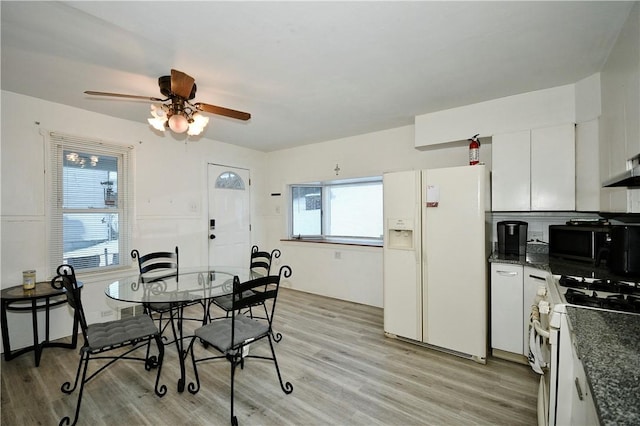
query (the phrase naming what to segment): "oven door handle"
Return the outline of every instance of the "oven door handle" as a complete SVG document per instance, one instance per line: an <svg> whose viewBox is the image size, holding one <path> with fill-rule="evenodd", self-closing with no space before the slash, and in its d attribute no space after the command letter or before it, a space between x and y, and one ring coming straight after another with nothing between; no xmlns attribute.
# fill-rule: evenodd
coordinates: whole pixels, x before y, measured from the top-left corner
<svg viewBox="0 0 640 426"><path fill-rule="evenodd" d="M548 339L550 337L550 333L549 331L542 328L540 322L537 320L532 320L532 324L535 329L536 333L541 336Z"/></svg>

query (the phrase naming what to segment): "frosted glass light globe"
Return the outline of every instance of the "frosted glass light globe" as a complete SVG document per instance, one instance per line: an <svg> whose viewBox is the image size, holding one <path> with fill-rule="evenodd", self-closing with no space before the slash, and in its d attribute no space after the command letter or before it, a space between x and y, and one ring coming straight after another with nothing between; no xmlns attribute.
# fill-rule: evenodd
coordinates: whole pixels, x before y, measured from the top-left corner
<svg viewBox="0 0 640 426"><path fill-rule="evenodd" d="M183 133L188 130L189 125L188 121L183 115L177 114L173 114L169 119L169 128L176 133Z"/></svg>

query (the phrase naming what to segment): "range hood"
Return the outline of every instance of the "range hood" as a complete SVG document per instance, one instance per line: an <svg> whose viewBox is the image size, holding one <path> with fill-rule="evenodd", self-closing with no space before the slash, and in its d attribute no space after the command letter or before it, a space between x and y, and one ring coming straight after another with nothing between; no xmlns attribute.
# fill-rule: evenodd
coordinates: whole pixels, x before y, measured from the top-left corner
<svg viewBox="0 0 640 426"><path fill-rule="evenodd" d="M640 187L640 153L627 161L627 171L611 178L607 180L603 183L603 187Z"/></svg>

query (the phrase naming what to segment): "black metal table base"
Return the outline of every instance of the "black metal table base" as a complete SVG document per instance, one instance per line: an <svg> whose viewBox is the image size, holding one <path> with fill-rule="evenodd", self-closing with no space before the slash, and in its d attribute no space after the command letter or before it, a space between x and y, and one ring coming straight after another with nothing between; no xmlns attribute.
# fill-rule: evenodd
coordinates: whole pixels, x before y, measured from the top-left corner
<svg viewBox="0 0 640 426"><path fill-rule="evenodd" d="M60 297L59 293L57 294L45 295L41 297L25 298L3 298L1 302L1 328L3 344L4 360L9 361L19 356L34 350L35 367L39 366L42 354L44 348L51 347L58 347L62 348L75 349L77 346L78 320L74 317L74 321L72 339L71 343L50 342L50 308L68 303L65 299L51 301L51 297ZM31 312L33 336L33 345L12 351L8 329L7 314L8 311L13 312ZM39 310L44 310L45 314L45 338L41 342L39 336L38 318L37 314ZM44 304L38 304L38 300L44 300ZM19 304L23 306L11 306Z"/></svg>

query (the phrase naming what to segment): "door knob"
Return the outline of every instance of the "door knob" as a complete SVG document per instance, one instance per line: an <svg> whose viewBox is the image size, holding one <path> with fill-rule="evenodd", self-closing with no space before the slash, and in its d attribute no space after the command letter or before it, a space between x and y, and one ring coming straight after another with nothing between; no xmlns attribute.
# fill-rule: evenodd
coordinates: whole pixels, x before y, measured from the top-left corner
<svg viewBox="0 0 640 426"><path fill-rule="evenodd" d="M212 240L216 238L217 237L213 234L211 234L209 238Z"/></svg>

